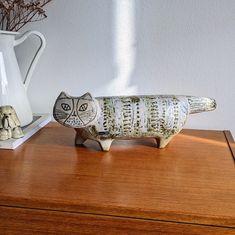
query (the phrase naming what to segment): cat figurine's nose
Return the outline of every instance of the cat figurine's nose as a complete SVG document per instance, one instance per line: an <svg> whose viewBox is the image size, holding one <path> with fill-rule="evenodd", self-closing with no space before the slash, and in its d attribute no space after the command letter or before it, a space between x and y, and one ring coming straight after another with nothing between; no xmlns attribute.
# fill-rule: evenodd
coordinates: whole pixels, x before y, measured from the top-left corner
<svg viewBox="0 0 235 235"><path fill-rule="evenodd" d="M74 117L76 117L77 116L75 110L72 115Z"/></svg>

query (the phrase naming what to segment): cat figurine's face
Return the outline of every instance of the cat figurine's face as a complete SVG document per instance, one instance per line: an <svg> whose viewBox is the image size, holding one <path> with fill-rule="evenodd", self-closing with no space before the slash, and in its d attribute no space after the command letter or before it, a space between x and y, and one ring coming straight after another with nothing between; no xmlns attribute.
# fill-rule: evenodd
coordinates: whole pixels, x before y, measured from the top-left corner
<svg viewBox="0 0 235 235"><path fill-rule="evenodd" d="M61 92L56 101L54 106L53 115L56 121L57 121L63 125L74 128L83 128L92 125L95 120L96 120L97 114L97 106L95 101L89 92L80 97L72 97L63 92Z"/></svg>

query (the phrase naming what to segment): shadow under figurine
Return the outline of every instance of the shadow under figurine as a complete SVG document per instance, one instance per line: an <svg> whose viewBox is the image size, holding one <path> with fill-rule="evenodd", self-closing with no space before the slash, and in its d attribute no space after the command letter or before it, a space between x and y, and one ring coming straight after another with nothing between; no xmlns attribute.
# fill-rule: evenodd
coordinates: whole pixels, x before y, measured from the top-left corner
<svg viewBox="0 0 235 235"><path fill-rule="evenodd" d="M65 126L75 128L76 132L75 145L83 144L88 138L98 142L103 151L109 151L111 144L114 139L152 138L157 139L157 146L162 149L170 142L172 138L180 132L184 125L189 114L197 113L201 112L214 110L216 107L216 103L214 99L204 97L184 96L167 95L133 96L99 97L93 98L89 92L80 97L73 97L61 92L56 101L54 106L53 115L56 121Z"/></svg>
<svg viewBox="0 0 235 235"><path fill-rule="evenodd" d="M8 105L6 106L0 106L0 140L3 141L12 138L16 138L14 139L20 138L24 136L23 132L20 126L20 122L15 111L13 107Z"/></svg>

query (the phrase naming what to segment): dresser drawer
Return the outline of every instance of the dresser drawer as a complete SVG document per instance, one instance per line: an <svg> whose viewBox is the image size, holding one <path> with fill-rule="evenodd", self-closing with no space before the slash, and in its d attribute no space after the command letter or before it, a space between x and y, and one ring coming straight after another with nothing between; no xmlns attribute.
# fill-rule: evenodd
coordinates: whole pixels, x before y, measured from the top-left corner
<svg viewBox="0 0 235 235"><path fill-rule="evenodd" d="M134 235L139 234L170 234L201 235L210 234L217 235L226 234L231 235L235 234L235 229L211 226L205 226L192 224L178 223L140 219L126 218L111 216L94 215L56 211L41 210L20 208L0 207L0 228L1 234L22 234L26 235L37 234L92 234L90 235L99 234L111 234L115 235L124 234Z"/></svg>
<svg viewBox="0 0 235 235"><path fill-rule="evenodd" d="M165 149L157 149L154 140L115 141L109 153L101 152L98 145L91 141L86 142L84 147L74 147L75 130L51 124L34 135L29 141L13 151L0 150L0 234L187 234L235 234L235 186L234 143L230 132L224 131L183 130Z"/></svg>

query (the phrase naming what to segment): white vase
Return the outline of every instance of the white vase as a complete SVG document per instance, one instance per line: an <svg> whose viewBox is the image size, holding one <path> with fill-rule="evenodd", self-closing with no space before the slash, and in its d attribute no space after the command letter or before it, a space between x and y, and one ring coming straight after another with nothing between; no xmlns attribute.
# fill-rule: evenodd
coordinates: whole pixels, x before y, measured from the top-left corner
<svg viewBox="0 0 235 235"><path fill-rule="evenodd" d="M46 43L44 36L40 32L34 31L28 31L21 35L20 33L16 32L4 31L0 31L0 106L7 105L13 106L17 114L22 127L32 122L33 116L28 98L26 92L34 69L45 47ZM27 71L25 78L23 80L21 74L15 54L14 47L17 46L26 40L30 35L36 35L40 40L40 46L32 60Z"/></svg>

